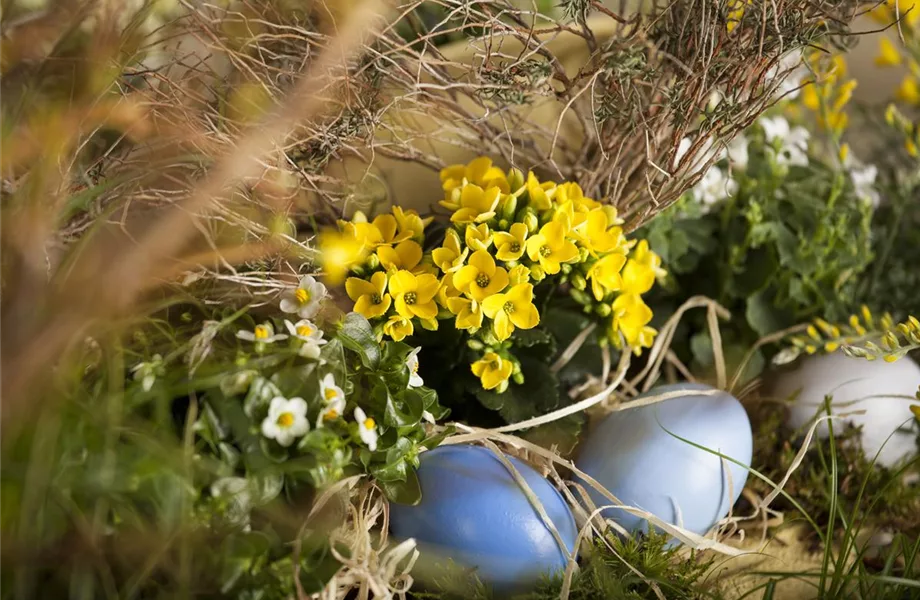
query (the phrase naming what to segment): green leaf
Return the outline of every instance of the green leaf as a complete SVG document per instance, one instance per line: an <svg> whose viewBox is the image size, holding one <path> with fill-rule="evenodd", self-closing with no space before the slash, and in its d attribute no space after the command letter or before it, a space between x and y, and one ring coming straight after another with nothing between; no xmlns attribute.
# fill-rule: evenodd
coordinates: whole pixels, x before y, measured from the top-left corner
<svg viewBox="0 0 920 600"><path fill-rule="evenodd" d="M424 410L424 400L421 394L412 389L407 389L397 397L391 395L387 397L386 406L384 412L384 423L389 426L394 427L404 427L416 425L421 421L422 413Z"/></svg>
<svg viewBox="0 0 920 600"><path fill-rule="evenodd" d="M770 300L765 292L760 292L749 297L746 302L745 318L755 331L762 336L770 334L783 328L784 322L780 312L774 309L773 304Z"/></svg>
<svg viewBox="0 0 920 600"><path fill-rule="evenodd" d="M504 406L505 400L508 396L509 392L499 394L490 390L480 389L475 390L475 394L480 403L485 407L491 410L499 410Z"/></svg>
<svg viewBox="0 0 920 600"><path fill-rule="evenodd" d="M405 481L380 481L379 483L387 498L392 502L407 505L416 505L420 502L422 495L419 481L415 470L410 468L407 472Z"/></svg>
<svg viewBox="0 0 920 600"><path fill-rule="evenodd" d="M364 366L370 369L376 369L380 363L381 357L380 346L367 319L358 313L349 313L345 317L338 334L338 338L346 348L358 354Z"/></svg>

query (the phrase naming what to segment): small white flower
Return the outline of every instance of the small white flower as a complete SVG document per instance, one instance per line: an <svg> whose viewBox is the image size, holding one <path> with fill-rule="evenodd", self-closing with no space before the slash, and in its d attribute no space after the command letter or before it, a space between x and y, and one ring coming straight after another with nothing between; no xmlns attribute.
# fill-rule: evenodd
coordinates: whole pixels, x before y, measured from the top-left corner
<svg viewBox="0 0 920 600"><path fill-rule="evenodd" d="M766 141L771 144L775 138L783 138L789 134L790 128L788 121L780 115L773 117L764 117L760 119L759 123L764 132Z"/></svg>
<svg viewBox="0 0 920 600"><path fill-rule="evenodd" d="M747 167L749 157L748 148L748 139L742 134L738 134L727 147L727 153L729 161L734 169L745 171Z"/></svg>
<svg viewBox="0 0 920 600"><path fill-rule="evenodd" d="M694 171L699 169L712 160L717 161L723 159L726 151L724 147L717 146L713 138L709 136L704 142L694 158L693 162L690 166L690 170ZM674 157L673 168L676 169L681 166L685 157L694 143L690 138L683 138L680 143Z"/></svg>
<svg viewBox="0 0 920 600"><path fill-rule="evenodd" d="M296 288L283 293L280 303L281 310L286 313L295 313L302 319L309 319L315 316L320 309L321 303L326 294L326 287L311 276L306 274L300 281Z"/></svg>
<svg viewBox="0 0 920 600"><path fill-rule="evenodd" d="M228 499L226 516L230 522L242 526L247 532L249 528L249 516L252 506L252 500L249 483L245 478L235 477L225 477L215 481L211 487L211 494L216 498L224 498Z"/></svg>
<svg viewBox="0 0 920 600"><path fill-rule="evenodd" d="M131 370L135 381L140 381L143 391L149 392L156 380L157 376L162 370L162 356L159 354L154 354L150 361L140 363L134 366Z"/></svg>
<svg viewBox="0 0 920 600"><path fill-rule="evenodd" d="M421 348L416 346L408 355L406 359L406 364L409 370L410 375L408 383L408 387L412 388L424 386L424 381L418 374L419 367L418 354Z"/></svg>
<svg viewBox="0 0 920 600"><path fill-rule="evenodd" d="M875 186L878 171L876 166L871 164L867 165L858 160L852 153L847 154L844 164L853 184L857 197L870 204L874 207L878 207L880 203L880 196Z"/></svg>
<svg viewBox="0 0 920 600"><path fill-rule="evenodd" d="M802 51L792 51L781 57L775 66L770 69L766 75L766 79L767 85L771 85L774 80L778 77L785 77L778 87L776 92L777 96L787 99L795 99L799 94L802 83L810 74L808 67L803 61Z"/></svg>
<svg viewBox="0 0 920 600"><path fill-rule="evenodd" d="M345 401L345 396L343 390L335 382L333 375L331 374L326 374L320 383L320 391L322 399L325 405L329 405L334 402Z"/></svg>
<svg viewBox="0 0 920 600"><path fill-rule="evenodd" d="M288 336L284 334L276 334L271 323L267 321L256 326L253 331L243 330L238 331L236 335L239 339L265 344L272 343L282 340L287 339Z"/></svg>
<svg viewBox="0 0 920 600"><path fill-rule="evenodd" d="M354 417L358 425L358 430L360 438L368 447L371 451L375 451L377 446L378 436L376 428L376 424L373 418L368 417L360 407L356 407L354 413Z"/></svg>
<svg viewBox="0 0 920 600"><path fill-rule="evenodd" d="M776 152L776 162L781 166L808 166L808 142L810 135L806 129L800 126L791 127L786 119L780 116L761 118L760 124L764 131L766 141L771 144L776 140L780 140L781 144Z"/></svg>
<svg viewBox="0 0 920 600"><path fill-rule="evenodd" d="M291 445L296 438L305 435L309 430L309 423L306 418L307 404L303 399L298 397L287 399L279 396L272 399L267 416L263 421L261 426L262 434L269 439L274 439L281 445L286 447Z"/></svg>
<svg viewBox="0 0 920 600"><path fill-rule="evenodd" d="M318 428L322 428L325 422L328 421L337 419L343 416L346 403L344 398L336 398L327 403L317 418L316 427Z"/></svg>
<svg viewBox="0 0 920 600"><path fill-rule="evenodd" d="M693 197L705 207L711 206L733 195L737 190L737 182L730 177L727 177L720 168L714 166L708 170L701 180L692 190Z"/></svg>
<svg viewBox="0 0 920 600"><path fill-rule="evenodd" d="M321 346L327 343L323 336L323 332L315 324L308 320L302 319L296 323L292 323L288 320L283 321L292 338L302 341L299 351L300 355L308 358L315 359L319 358Z"/></svg>

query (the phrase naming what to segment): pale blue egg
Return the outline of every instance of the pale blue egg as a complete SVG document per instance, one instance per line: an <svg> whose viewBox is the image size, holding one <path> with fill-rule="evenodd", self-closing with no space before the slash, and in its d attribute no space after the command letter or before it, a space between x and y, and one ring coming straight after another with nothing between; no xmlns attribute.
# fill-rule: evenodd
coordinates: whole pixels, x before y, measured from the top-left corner
<svg viewBox="0 0 920 600"><path fill-rule="evenodd" d="M642 509L676 525L682 519L683 527L702 535L727 514L738 498L747 478L753 450L752 430L747 414L738 400L724 392L714 395L697 395L694 391L715 389L702 384L680 383L656 387L639 398L674 391L687 390L687 395L641 407L614 412L605 418L585 439L580 449L576 466L599 482L626 505ZM631 531L648 529L648 521L619 509L608 509L604 514ZM612 503L599 492L586 485L597 507ZM724 455L741 463L744 467L687 443L675 436Z"/></svg>
<svg viewBox="0 0 920 600"><path fill-rule="evenodd" d="M396 538L415 538L423 553L434 554L464 566L476 568L480 579L500 589L525 586L538 580L541 574L564 570L567 563L565 554L505 465L486 447L449 444L421 454L418 475L422 492L421 503L415 506L391 504L391 529ZM508 457L542 504L569 552L573 552L577 531L572 513L560 493L532 467L512 457Z"/></svg>

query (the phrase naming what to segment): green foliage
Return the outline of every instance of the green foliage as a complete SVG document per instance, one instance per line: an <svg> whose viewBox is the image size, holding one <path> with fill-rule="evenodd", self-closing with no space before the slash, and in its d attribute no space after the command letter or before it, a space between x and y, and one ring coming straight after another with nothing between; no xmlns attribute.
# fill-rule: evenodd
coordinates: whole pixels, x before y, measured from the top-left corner
<svg viewBox="0 0 920 600"><path fill-rule="evenodd" d="M668 599L717 599L722 597L715 585L706 575L713 563L713 558L704 559L694 553L687 557L678 556L679 546L668 546L668 535L652 533L631 539L610 535L605 539L596 539L582 547L580 567L574 574L568 598L575 600L658 600L655 586ZM563 574L544 578L533 591L523 592L510 596L495 593L472 574L447 568L434 579L433 586L434 590L413 595L420 600L489 600L509 597L515 600L554 600L560 597L563 581Z"/></svg>

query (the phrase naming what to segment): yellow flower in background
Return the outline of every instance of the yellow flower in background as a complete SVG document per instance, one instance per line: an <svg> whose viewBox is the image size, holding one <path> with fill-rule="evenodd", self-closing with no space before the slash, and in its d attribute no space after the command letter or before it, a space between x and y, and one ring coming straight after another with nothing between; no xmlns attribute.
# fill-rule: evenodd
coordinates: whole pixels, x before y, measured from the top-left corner
<svg viewBox="0 0 920 600"><path fill-rule="evenodd" d="M523 265L517 265L509 270L509 281L511 286L529 282L531 273L530 268Z"/></svg>
<svg viewBox="0 0 920 600"><path fill-rule="evenodd" d="M554 199L557 203L562 204L571 201L576 211L581 212L587 212L594 209L601 208L601 203L585 196L583 190L577 183L571 182L567 182L557 186Z"/></svg>
<svg viewBox="0 0 920 600"><path fill-rule="evenodd" d="M347 294L355 303L353 310L370 320L384 315L389 309L392 303L390 295L385 293L387 282L387 275L382 272L376 272L372 276L370 281L352 277L346 280L345 285Z"/></svg>
<svg viewBox="0 0 920 600"><path fill-rule="evenodd" d="M572 231L576 237L591 253L604 253L624 247L626 240L620 227L610 227L611 223L608 222L608 215L602 210L598 209L587 213L585 220Z"/></svg>
<svg viewBox="0 0 920 600"><path fill-rule="evenodd" d="M366 247L370 249L384 243L383 239L383 235L377 226L364 220L357 220L349 222L341 222L344 233L353 237ZM363 214L359 212L355 216L363 219Z"/></svg>
<svg viewBox="0 0 920 600"><path fill-rule="evenodd" d="M444 241L442 247L432 250L432 258L435 264L445 273L453 272L462 267L468 255L469 251L468 247L461 247L461 240L458 233L453 229L449 228L446 232Z"/></svg>
<svg viewBox="0 0 920 600"><path fill-rule="evenodd" d="M481 250L486 252L493 242L493 236L486 222L478 225L467 225L465 232L465 242L468 247L475 251Z"/></svg>
<svg viewBox="0 0 920 600"><path fill-rule="evenodd" d="M505 261L519 260L525 251L525 245L528 233L527 226L522 223L513 223L510 228L510 232L495 232L493 236L494 242L497 250L496 254L496 258Z"/></svg>
<svg viewBox="0 0 920 600"><path fill-rule="evenodd" d="M385 334L397 342L402 341L405 337L410 336L414 333L414 329L411 319L397 315L392 315L384 325L383 329Z"/></svg>
<svg viewBox="0 0 920 600"><path fill-rule="evenodd" d="M888 37L881 37L879 41L879 54L874 60L875 64L882 67L901 65L902 59L900 51Z"/></svg>
<svg viewBox="0 0 920 600"><path fill-rule="evenodd" d="M652 311L644 302L638 294L625 293L618 296L612 304L612 318L611 325L615 337L616 332L621 332L628 345L637 350L643 347L648 347L655 334L655 330L647 326L653 315Z"/></svg>
<svg viewBox="0 0 920 600"><path fill-rule="evenodd" d="M398 243L407 240L411 237L411 232L406 233L398 231L398 222L394 215L388 214L384 214L376 217L373 221L373 226L379 231L381 239L380 243L389 245Z"/></svg>
<svg viewBox="0 0 920 600"><path fill-rule="evenodd" d="M920 106L920 85L918 85L918 80L913 74L906 74L894 95L897 99L909 104L916 106Z"/></svg>
<svg viewBox="0 0 920 600"><path fill-rule="evenodd" d="M458 296L448 299L448 308L450 312L456 315L455 326L459 329L465 330L472 329L477 329L482 326L483 316L480 303L471 299Z"/></svg>
<svg viewBox="0 0 920 600"><path fill-rule="evenodd" d="M497 388L501 385L506 383L513 373L513 363L505 359L493 352L487 352L482 358L471 365L471 369L474 375L480 378L483 388L489 390Z"/></svg>
<svg viewBox="0 0 920 600"><path fill-rule="evenodd" d="M515 328L528 329L535 327L540 321L539 313L533 302L533 285L525 283L513 286L507 293L494 294L485 299L482 303L482 310L493 322L493 332L500 341L506 340L513 332Z"/></svg>
<svg viewBox="0 0 920 600"><path fill-rule="evenodd" d="M591 281L592 292L596 300L600 301L609 293L622 289L623 285L623 280L621 276L621 272L627 261L626 255L616 252L604 256L592 265L587 274L587 278Z"/></svg>
<svg viewBox="0 0 920 600"><path fill-rule="evenodd" d="M388 270L404 270L411 271L415 269L421 261L423 254L421 246L413 240L407 240L398 244L395 248L388 246L379 246L376 253L382 265Z"/></svg>
<svg viewBox="0 0 920 600"><path fill-rule="evenodd" d="M890 25L898 19L901 19L902 26L915 27L920 23L920 6L917 6L916 0L887 0L876 7L869 13L873 20L885 25Z"/></svg>
<svg viewBox="0 0 920 600"><path fill-rule="evenodd" d="M456 272L453 277L453 283L459 290L473 299L481 302L488 296L500 292L506 288L509 282L507 271L501 267L497 267L495 261L489 253L479 249L471 255L468 264Z"/></svg>
<svg viewBox="0 0 920 600"><path fill-rule="evenodd" d="M578 250L574 244L566 239L567 230L563 224L556 221L552 221L541 228L539 233L530 237L527 241L527 254L532 261L538 262L546 274L557 274L561 268L561 263L573 261L579 256Z"/></svg>
<svg viewBox="0 0 920 600"><path fill-rule="evenodd" d="M400 239L406 239L410 238L420 242L424 240L424 229L433 219L433 217L422 219L415 210L404 210L398 206L394 206L392 210L395 219L400 233Z"/></svg>
<svg viewBox="0 0 920 600"><path fill-rule="evenodd" d="M439 280L431 274L416 275L406 270L400 270L390 277L389 285L390 293L394 297L397 313L401 316L408 319L415 317L425 320L436 318L438 311L437 306L434 300L440 286Z"/></svg>
<svg viewBox="0 0 920 600"><path fill-rule="evenodd" d="M464 186L465 181L482 188L497 187L504 193L510 193L509 185L505 173L499 168L493 165L492 160L486 157L479 157L465 165L461 164L452 165L441 170L440 179L445 192Z"/></svg>
<svg viewBox="0 0 920 600"><path fill-rule="evenodd" d="M460 197L460 206L451 217L451 221L457 223L481 223L489 220L495 216L498 204L502 194L500 188L494 187L484 189L478 186L470 184L462 187Z"/></svg>
<svg viewBox="0 0 920 600"><path fill-rule="evenodd" d="M527 192L530 206L539 211L549 210L552 206L552 199L556 185L553 181L540 182L533 172L528 172L525 188Z"/></svg>
<svg viewBox="0 0 920 600"><path fill-rule="evenodd" d="M339 284L345 277L350 268L364 260L367 252L366 246L353 235L344 232L330 231L321 232L318 237L318 245L320 253L320 258L325 275L330 284Z"/></svg>

